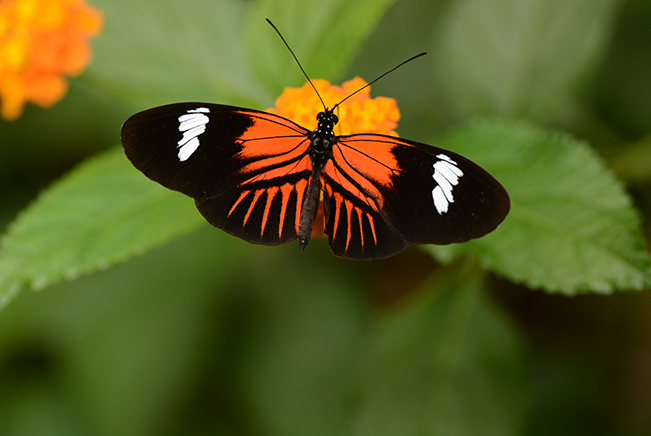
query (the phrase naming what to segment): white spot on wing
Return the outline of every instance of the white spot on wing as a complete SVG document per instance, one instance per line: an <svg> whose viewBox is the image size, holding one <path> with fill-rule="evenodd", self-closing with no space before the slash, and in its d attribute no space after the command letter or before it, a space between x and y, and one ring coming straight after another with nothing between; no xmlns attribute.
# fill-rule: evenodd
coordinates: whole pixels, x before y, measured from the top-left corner
<svg viewBox="0 0 651 436"><path fill-rule="evenodd" d="M433 164L433 178L437 185L432 191L432 196L435 208L440 215L447 213L450 203L454 203L453 191L454 187L459 183L459 179L463 176L462 170L458 168L457 163L449 157L443 154L440 154L435 157L441 159Z"/></svg>
<svg viewBox="0 0 651 436"><path fill-rule="evenodd" d="M443 154L440 154L435 157L438 157L440 159L445 160L455 165L457 165L455 161L454 161L449 157L448 156Z"/></svg>
<svg viewBox="0 0 651 436"><path fill-rule="evenodd" d="M199 136L204 133L206 129L206 125L209 121L209 117L205 114L210 112L208 108L202 107L198 107L200 108L188 110L186 114L182 115L178 118L179 124L179 132L184 134L177 144L179 161L183 162L190 158L200 145Z"/></svg>
<svg viewBox="0 0 651 436"><path fill-rule="evenodd" d="M432 192L432 194L435 206L439 214L447 213L449 203L441 187L437 185Z"/></svg>

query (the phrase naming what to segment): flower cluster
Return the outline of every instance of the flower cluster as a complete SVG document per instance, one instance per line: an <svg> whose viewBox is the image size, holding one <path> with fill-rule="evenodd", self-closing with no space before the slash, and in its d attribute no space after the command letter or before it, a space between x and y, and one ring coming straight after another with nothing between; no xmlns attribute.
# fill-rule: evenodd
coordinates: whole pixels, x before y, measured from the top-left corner
<svg viewBox="0 0 651 436"><path fill-rule="evenodd" d="M43 107L50 107L62 98L68 89L65 77L79 75L90 62L91 54L88 42L89 38L97 35L101 31L102 19L99 11L86 5L84 0L0 0L0 115L7 120L14 120L22 114L25 103L30 102Z"/></svg>
<svg viewBox="0 0 651 436"><path fill-rule="evenodd" d="M398 136L394 130L400 118L400 113L395 99L386 97L370 98L370 87L367 87L351 97L337 107L335 112L340 120L335 129L335 135L345 135L361 133L371 133ZM308 82L300 88L286 88L276 101L276 107L266 111L285 117L310 130L316 129L316 114L324 109L321 102ZM357 77L344 83L340 86L332 85L327 81L322 79L311 80L326 104L330 108L367 84L363 79Z"/></svg>

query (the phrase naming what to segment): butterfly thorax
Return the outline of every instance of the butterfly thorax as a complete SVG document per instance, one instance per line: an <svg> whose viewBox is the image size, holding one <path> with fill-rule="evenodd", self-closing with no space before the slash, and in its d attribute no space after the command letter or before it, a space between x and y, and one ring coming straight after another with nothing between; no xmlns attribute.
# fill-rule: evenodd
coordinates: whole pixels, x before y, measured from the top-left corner
<svg viewBox="0 0 651 436"><path fill-rule="evenodd" d="M332 147L338 140L334 133L334 127L338 121L338 117L330 110L318 113L317 117L318 127L308 136L311 141L310 154L313 167L317 171L322 169L325 164L332 156Z"/></svg>

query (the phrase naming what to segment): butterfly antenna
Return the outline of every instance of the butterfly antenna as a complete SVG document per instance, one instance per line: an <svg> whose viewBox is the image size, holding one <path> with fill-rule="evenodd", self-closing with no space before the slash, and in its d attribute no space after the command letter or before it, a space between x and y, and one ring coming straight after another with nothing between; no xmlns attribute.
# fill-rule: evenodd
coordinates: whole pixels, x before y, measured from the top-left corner
<svg viewBox="0 0 651 436"><path fill-rule="evenodd" d="M342 100L334 106L333 105L332 111L336 108L341 104L348 99L379 80L388 74L392 72L407 63L418 58L427 54L425 51L421 53L416 55L404 61L398 65L384 73L364 86L349 95Z"/></svg>
<svg viewBox="0 0 651 436"><path fill-rule="evenodd" d="M267 18L266 20L272 27L280 37L283 42L292 55L299 67L302 72L314 90L322 104L325 110L327 110L326 106L319 93L300 63L297 57L276 26Z"/></svg>

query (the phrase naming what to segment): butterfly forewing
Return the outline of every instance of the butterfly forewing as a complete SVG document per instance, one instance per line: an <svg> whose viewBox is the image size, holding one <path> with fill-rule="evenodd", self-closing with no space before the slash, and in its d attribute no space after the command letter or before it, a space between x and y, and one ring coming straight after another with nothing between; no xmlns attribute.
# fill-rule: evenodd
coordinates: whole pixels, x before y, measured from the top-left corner
<svg viewBox="0 0 651 436"><path fill-rule="evenodd" d="M201 103L178 103L154 108L133 115L122 125L121 138L127 156L136 167L151 179L196 199L211 198L239 185L253 176L280 167L288 168L302 159L306 155L309 142L306 138L307 130L281 117L258 111L230 106Z"/></svg>
<svg viewBox="0 0 651 436"><path fill-rule="evenodd" d="M210 223L250 242L274 245L296 239L301 204L312 169L308 151L310 143L307 137L308 131L286 119L263 112L230 106L199 103L180 103L154 108L137 114L128 119L122 127L122 140L127 156L137 168L150 178L169 188L193 197L199 210Z"/></svg>

